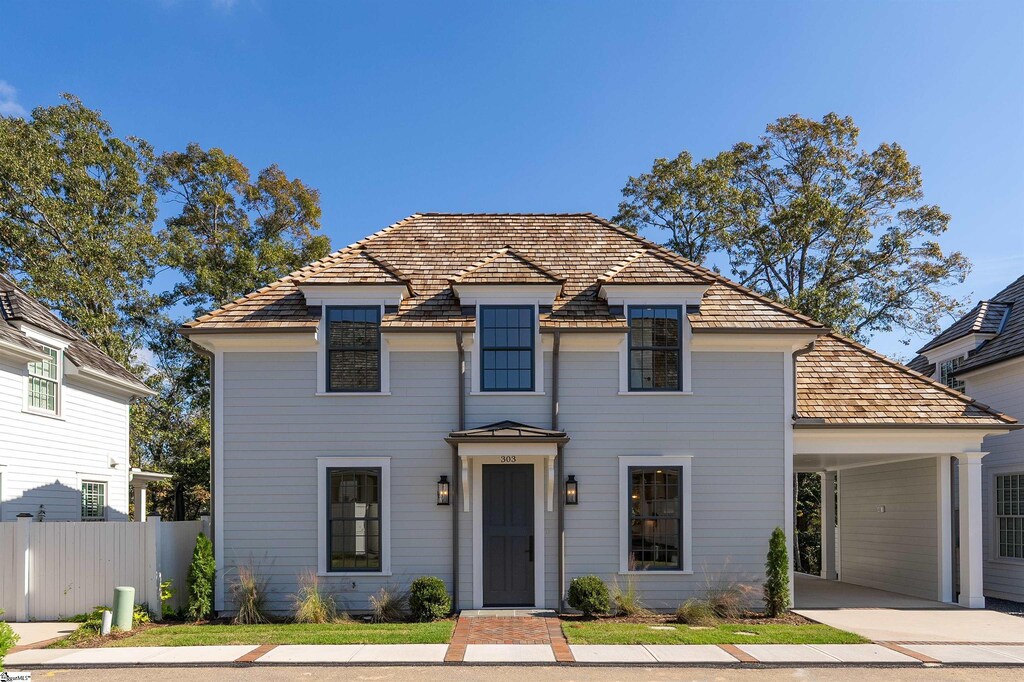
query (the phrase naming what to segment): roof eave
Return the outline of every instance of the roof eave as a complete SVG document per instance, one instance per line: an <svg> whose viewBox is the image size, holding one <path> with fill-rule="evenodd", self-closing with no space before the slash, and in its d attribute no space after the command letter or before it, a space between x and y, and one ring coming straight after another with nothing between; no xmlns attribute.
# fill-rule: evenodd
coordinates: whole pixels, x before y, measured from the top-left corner
<svg viewBox="0 0 1024 682"><path fill-rule="evenodd" d="M816 419L798 418L793 421L793 428L802 430L823 429L938 429L973 430L983 431L1000 430L1012 431L1024 428L1024 424L1010 423L981 423L977 424L961 423L899 423L895 422L849 423L826 422Z"/></svg>

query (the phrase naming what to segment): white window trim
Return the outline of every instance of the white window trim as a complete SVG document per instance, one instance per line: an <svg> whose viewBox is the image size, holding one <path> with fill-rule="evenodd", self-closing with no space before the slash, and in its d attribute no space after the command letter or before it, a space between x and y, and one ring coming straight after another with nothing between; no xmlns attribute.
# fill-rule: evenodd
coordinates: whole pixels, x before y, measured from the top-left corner
<svg viewBox="0 0 1024 682"><path fill-rule="evenodd" d="M629 317L629 307L634 306L644 307L649 306L677 306L681 308L681 329L682 333L681 346L680 369L682 373L681 390L675 391L656 391L630 390L629 381L629 330L624 334L619 347L619 389L618 394L624 396L688 396L693 395L692 386L692 361L691 357L692 335L692 330L686 311L687 303L678 301L670 303L657 302L636 302L624 305L624 314L628 325Z"/></svg>
<svg viewBox="0 0 1024 682"><path fill-rule="evenodd" d="M471 387L470 396L544 396L544 349L540 332L539 313L539 304L534 300L514 299L498 300L493 302L477 303L475 311L476 328L472 341L470 370L471 378ZM489 305L504 306L532 306L534 313L534 391L482 391L482 364L480 322L481 318L480 307Z"/></svg>
<svg viewBox="0 0 1024 682"><path fill-rule="evenodd" d="M663 575L693 575L692 530L692 455L649 455L647 456L619 456L619 493L618 497L620 530L619 539L619 574L626 575L656 576ZM683 477L681 490L682 498L682 516L680 520L682 527L682 570L661 570L643 571L629 570L629 515L628 502L630 495L629 467L652 467L650 466L673 467L682 467Z"/></svg>
<svg viewBox="0 0 1024 682"><path fill-rule="evenodd" d="M391 496L390 457L317 457L317 487L318 493L316 499L318 524L317 549L317 575L321 577L368 577L391 576ZM381 472L381 571L358 571L344 572L328 571L326 533L327 535L327 471L331 468L379 468Z"/></svg>
<svg viewBox="0 0 1024 682"><path fill-rule="evenodd" d="M77 487L79 494L78 508L79 514L79 521L86 522L104 522L111 521L107 509L111 509L110 498L111 485L109 476L103 475L95 475L87 473L77 472ZM98 483L104 485L104 494L103 517L92 517L88 521L83 517L81 512L82 504L82 487L84 483Z"/></svg>
<svg viewBox="0 0 1024 682"><path fill-rule="evenodd" d="M365 397L390 396L390 353L387 340L382 332L380 336L380 390L372 392L366 391L328 391L326 379L327 369L327 316L326 312L328 307L363 306L361 307L379 306L382 322L385 311L385 302L378 299L370 299L364 300L354 299L341 302L324 303L321 307L321 320L318 330L319 341L317 348L317 379L315 397Z"/></svg>
<svg viewBox="0 0 1024 682"><path fill-rule="evenodd" d="M994 563L1020 567L1024 564L1024 559L1000 556L999 551L999 528L997 510L996 477L1003 475L1024 474L1024 468L1019 464L1008 464L998 467L993 467L988 470L988 516L991 520L990 529L988 560Z"/></svg>
<svg viewBox="0 0 1024 682"><path fill-rule="evenodd" d="M55 345L40 339L35 339L40 343L57 352L56 373L55 411L51 411L31 405L29 399L31 375L28 367L30 363L26 363L23 387L23 412L44 417L59 419L64 419L63 415L64 384L65 346Z"/></svg>

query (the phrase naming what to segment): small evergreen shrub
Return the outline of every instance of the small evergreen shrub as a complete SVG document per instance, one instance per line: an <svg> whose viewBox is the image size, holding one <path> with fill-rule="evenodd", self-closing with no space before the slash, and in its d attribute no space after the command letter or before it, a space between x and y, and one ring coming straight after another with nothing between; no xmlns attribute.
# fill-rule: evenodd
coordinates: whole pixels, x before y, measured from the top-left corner
<svg viewBox="0 0 1024 682"><path fill-rule="evenodd" d="M408 600L408 594L389 586L384 586L376 594L369 597L372 612L371 621L375 623L393 623L405 621L405 612Z"/></svg>
<svg viewBox="0 0 1024 682"><path fill-rule="evenodd" d="M0 671L3 671L3 665L4 659L10 649L17 644L19 637L13 630L11 626L6 622L0 621ZM0 615L4 614L3 610L0 610Z"/></svg>
<svg viewBox="0 0 1024 682"><path fill-rule="evenodd" d="M581 612L588 617L597 614L607 613L610 609L609 593L606 584L597 575L587 575L571 579L568 594L568 602L569 606Z"/></svg>
<svg viewBox="0 0 1024 682"><path fill-rule="evenodd" d="M237 577L231 588L234 601L237 611L232 623L248 625L264 624L270 622L265 613L266 591L266 582L260 578L253 567L244 566L239 568Z"/></svg>
<svg viewBox="0 0 1024 682"><path fill-rule="evenodd" d="M213 595L216 567L212 543L203 533L199 533L195 547L187 578L187 582L189 598L186 614L192 620L204 620L213 614Z"/></svg>
<svg viewBox="0 0 1024 682"><path fill-rule="evenodd" d="M439 577L423 576L413 581L410 587L408 600L411 613L415 620L421 622L428 622L446 617L451 612L451 600L444 583Z"/></svg>
<svg viewBox="0 0 1024 682"><path fill-rule="evenodd" d="M296 623L326 624L337 620L337 613L335 601L331 595L323 593L320 588L319 578L314 571L310 571L299 577L299 589L294 598L295 604L295 612L294 619Z"/></svg>
<svg viewBox="0 0 1024 682"><path fill-rule="evenodd" d="M769 544L766 562L766 578L763 589L766 615L773 618L778 617L788 611L790 599L789 586L789 562L786 536L781 528L776 527L772 533Z"/></svg>
<svg viewBox="0 0 1024 682"><path fill-rule="evenodd" d="M713 605L704 600L690 599L680 605L676 611L676 620L681 623L693 626L707 627L716 625L718 621Z"/></svg>

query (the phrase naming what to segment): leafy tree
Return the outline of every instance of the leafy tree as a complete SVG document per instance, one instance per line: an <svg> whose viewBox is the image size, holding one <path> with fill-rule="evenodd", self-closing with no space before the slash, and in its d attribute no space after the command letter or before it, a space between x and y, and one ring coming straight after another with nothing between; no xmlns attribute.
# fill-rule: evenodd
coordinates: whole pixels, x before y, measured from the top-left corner
<svg viewBox="0 0 1024 682"><path fill-rule="evenodd" d="M0 268L12 274L27 290L122 364L129 365L142 333L150 299L145 288L152 276L159 248L151 228L155 218L155 193L141 175L141 167L149 162L151 150L142 140L118 138L100 112L87 108L73 95L64 95L62 105L35 108L30 119L0 116Z"/></svg>
<svg viewBox="0 0 1024 682"><path fill-rule="evenodd" d="M884 143L868 152L858 146L859 131L851 118L829 113L820 122L794 115L770 123L758 143L742 143L694 166L685 151L675 161L657 160L651 173L628 180L616 220L636 230L653 227L670 231L667 245L700 262L717 251L727 255L733 276L741 282L844 333L865 340L874 332L899 328L934 334L942 318L963 308L962 302L941 291L944 286L964 281L971 263L959 252L945 254L935 239L948 229L950 217L935 205L923 204L921 169L909 162L905 150L896 143Z"/></svg>

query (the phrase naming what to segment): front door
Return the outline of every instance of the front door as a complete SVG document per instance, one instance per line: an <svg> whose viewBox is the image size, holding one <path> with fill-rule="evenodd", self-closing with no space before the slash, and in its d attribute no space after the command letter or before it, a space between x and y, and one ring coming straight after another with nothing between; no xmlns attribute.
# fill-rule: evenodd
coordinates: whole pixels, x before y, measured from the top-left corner
<svg viewBox="0 0 1024 682"><path fill-rule="evenodd" d="M535 603L534 569L534 497L533 464L483 464L482 468L483 582L483 598L485 606L529 606Z"/></svg>

